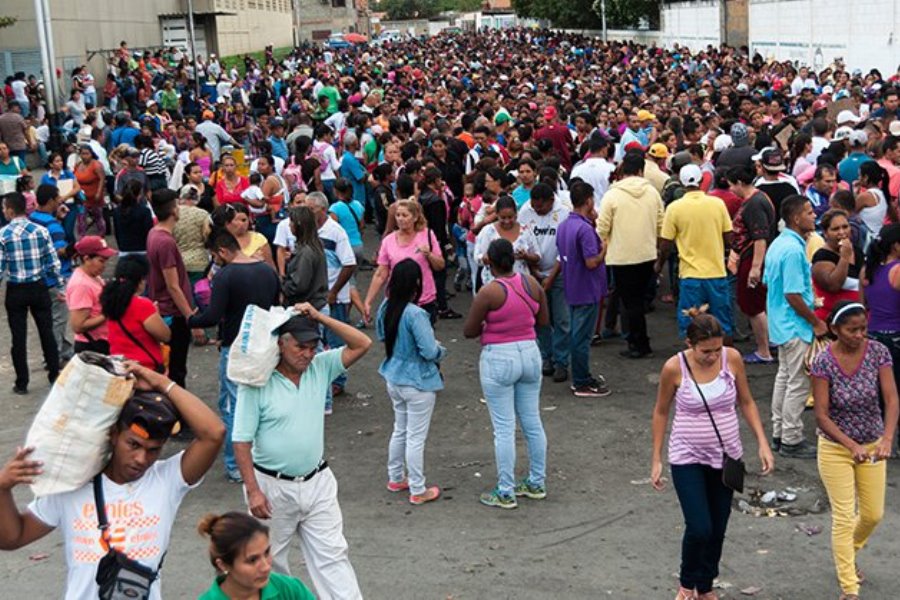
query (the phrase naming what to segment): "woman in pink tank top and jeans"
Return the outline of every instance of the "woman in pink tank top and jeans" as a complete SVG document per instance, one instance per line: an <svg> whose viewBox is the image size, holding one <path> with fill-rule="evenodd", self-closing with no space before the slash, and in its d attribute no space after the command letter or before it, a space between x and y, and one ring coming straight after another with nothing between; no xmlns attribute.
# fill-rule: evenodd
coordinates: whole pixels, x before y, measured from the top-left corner
<svg viewBox="0 0 900 600"><path fill-rule="evenodd" d="M757 439L763 475L772 471L774 462L755 402L752 397L740 353L733 348L723 348L723 331L719 322L711 315L695 314L687 329L687 350L669 359L662 369L652 424L653 438L651 481L656 490L662 490L662 450L671 404L675 403L675 414L669 441L668 456L673 482L685 520L679 590L675 600L711 600L718 597L712 590L713 581L718 575L718 567L731 506L733 492L722 483L723 449L731 458L738 459L742 454L736 406L740 409ZM713 426L710 413L721 436L721 444ZM704 407L704 397L710 412Z"/></svg>
<svg viewBox="0 0 900 600"><path fill-rule="evenodd" d="M542 500L546 495L545 480L546 464L546 439L539 412L542 361L536 341L535 325L546 325L549 319L546 297L541 286L531 275L514 273L515 256L512 244L501 237L490 243L487 253L490 268L495 279L481 288L474 300L464 326L464 336L471 338L481 336L482 350L479 368L481 382L493 425L498 481L496 488L481 495L480 501L484 504L508 509L517 507L516 495ZM517 417L526 440L530 466L528 476L517 483L515 479L516 448L514 443Z"/></svg>

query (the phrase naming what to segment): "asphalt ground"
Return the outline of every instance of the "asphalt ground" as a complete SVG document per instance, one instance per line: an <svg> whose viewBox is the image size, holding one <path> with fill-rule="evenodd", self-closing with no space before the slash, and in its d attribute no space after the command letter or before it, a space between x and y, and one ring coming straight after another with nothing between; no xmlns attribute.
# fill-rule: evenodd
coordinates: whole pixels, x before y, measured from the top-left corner
<svg viewBox="0 0 900 600"><path fill-rule="evenodd" d="M445 491L439 501L416 507L385 489L387 447L393 420L392 408L376 368L384 354L380 343L351 371L346 394L338 398L326 425L326 457L336 475L351 559L365 597L379 599L584 598L665 599L675 597L683 522L672 486L656 493L648 483L651 443L651 416L659 370L666 359L680 349L673 307L658 303L648 322L656 357L634 361L618 356L625 342L613 339L592 350L592 368L605 376L614 393L603 399L575 399L566 385L544 379L540 410L548 439L548 497L542 501L521 500L518 510L506 511L480 505L477 496L495 485L492 434L487 407L479 402L478 342L462 338L462 321L439 321L435 333L450 350L443 368L447 387L439 396L426 449L426 476ZM796 488L798 498L769 516L732 512L717 590L722 598L817 600L839 597L830 548L830 515L814 461L776 458L776 472L767 478L748 476L748 486L766 491ZM204 540L196 534L196 524L203 513L245 509L240 486L226 482L221 464L215 465L200 488L190 493L181 506L162 574L163 597L192 599L207 588L213 577ZM64 588L65 558L61 535L53 533L28 548L0 554L0 599L59 599ZM13 396L9 328L0 324L0 457L11 457L48 390L34 326L30 324L29 361L32 371L31 394ZM886 515L858 563L868 576L861 593L865 599L898 598L895 580L900 547L897 493L898 476L893 462L889 464ZM215 408L217 393L215 347L190 350L188 387ZM775 366L749 366L749 380L767 428ZM757 446L744 425L743 438L749 470L758 471ZM308 582L297 542L290 557L294 572ZM466 312L471 299L464 291L450 301L459 312ZM518 472L523 474L527 457L520 438ZM14 493L21 507L31 498L28 488ZM807 438L814 437L812 413L806 412ZM167 455L184 447L174 440L166 446ZM366 287L370 273L360 273L361 287Z"/></svg>

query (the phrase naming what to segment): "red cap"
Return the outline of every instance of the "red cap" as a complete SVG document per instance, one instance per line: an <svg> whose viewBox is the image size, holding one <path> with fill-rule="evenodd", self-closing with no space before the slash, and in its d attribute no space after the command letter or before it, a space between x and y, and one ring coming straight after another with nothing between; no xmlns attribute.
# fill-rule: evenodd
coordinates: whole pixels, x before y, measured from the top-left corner
<svg viewBox="0 0 900 600"><path fill-rule="evenodd" d="M642 152L646 151L641 143L637 141L633 141L628 143L625 147L625 152L633 151L634 150L638 150Z"/></svg>
<svg viewBox="0 0 900 600"><path fill-rule="evenodd" d="M550 120L555 119L558 113L556 107L552 105L548 105L548 106L544 108L543 114L544 120Z"/></svg>
<svg viewBox="0 0 900 600"><path fill-rule="evenodd" d="M828 101L821 99L817 99L819 100L814 101L812 105L812 110L814 113L823 110L827 109L828 105Z"/></svg>
<svg viewBox="0 0 900 600"><path fill-rule="evenodd" d="M81 256L99 256L105 258L109 258L117 254L117 251L109 247L104 239L98 236L85 236L75 244L75 250Z"/></svg>

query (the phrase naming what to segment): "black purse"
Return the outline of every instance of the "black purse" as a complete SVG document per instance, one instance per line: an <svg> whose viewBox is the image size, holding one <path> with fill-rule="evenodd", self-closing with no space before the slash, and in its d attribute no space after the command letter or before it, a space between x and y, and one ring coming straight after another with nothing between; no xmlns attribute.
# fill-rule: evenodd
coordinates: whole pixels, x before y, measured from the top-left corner
<svg viewBox="0 0 900 600"><path fill-rule="evenodd" d="M149 600L152 583L158 578L159 572L129 558L109 544L110 534L102 487L101 474L97 474L93 480L94 497L103 544L107 549L107 554L99 561L95 580L99 587L99 600Z"/></svg>
<svg viewBox="0 0 900 600"><path fill-rule="evenodd" d="M146 348L142 342L127 329L121 319L117 319L116 321L123 333L153 361L154 365L154 371L163 375L166 371L165 365L159 362L151 352Z"/></svg>
<svg viewBox="0 0 900 600"><path fill-rule="evenodd" d="M723 452L722 482L724 486L738 493L743 493L746 468L742 459L735 459L729 456L725 449L724 444L708 404L700 387L693 375L690 365L686 356L682 351L681 355L689 375L699 394L703 403Z"/></svg>

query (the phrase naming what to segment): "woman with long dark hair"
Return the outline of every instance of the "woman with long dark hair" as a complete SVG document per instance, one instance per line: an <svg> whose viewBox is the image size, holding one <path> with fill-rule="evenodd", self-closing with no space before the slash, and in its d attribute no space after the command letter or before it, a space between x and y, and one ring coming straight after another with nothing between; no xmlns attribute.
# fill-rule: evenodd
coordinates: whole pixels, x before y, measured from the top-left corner
<svg viewBox="0 0 900 600"><path fill-rule="evenodd" d="M438 391L444 388L439 366L447 350L436 341L428 312L417 305L422 289L423 280L421 267L413 259L404 259L393 268L388 285L388 295L379 309L376 326L377 337L385 343L386 358L378 369L385 381L394 409L394 427L389 446L387 487L390 492L410 491L409 502L418 505L437 499L442 491L438 486L427 487L424 472L424 449ZM408 475L404 477L404 465Z"/></svg>
<svg viewBox="0 0 900 600"><path fill-rule="evenodd" d="M322 243L318 235L318 229L314 213L307 207L295 207L290 212L291 230L296 239L294 254L287 264L282 282L285 307L299 303L310 302L318 311L325 306L328 290L327 261Z"/></svg>
<svg viewBox="0 0 900 600"><path fill-rule="evenodd" d="M546 497L546 439L540 415L541 358L536 339L536 326L546 326L550 320L545 292L533 275L514 272L516 258L512 243L503 237L492 241L487 251L488 263L494 278L477 293L465 322L463 333L468 338L480 337L482 347L479 366L481 383L493 426L498 482L494 489L481 495L480 500L485 505L508 509L517 508L517 495L539 500ZM517 417L527 444L530 471L527 477L515 482L516 447L515 436Z"/></svg>
<svg viewBox="0 0 900 600"><path fill-rule="evenodd" d="M145 199L143 183L139 180L129 180L124 185L121 202L113 210L114 231L118 248L123 257L132 254L146 254L146 239L153 226L153 215Z"/></svg>
<svg viewBox="0 0 900 600"><path fill-rule="evenodd" d="M164 359L161 344L169 343L171 332L152 301L143 295L149 270L149 264L143 255L124 256L118 261L113 278L106 283L100 296L100 304L107 323L110 354L123 356L158 372L164 372Z"/></svg>
<svg viewBox="0 0 900 600"><path fill-rule="evenodd" d="M856 208L861 219L867 227L871 235L876 235L884 224L887 216L892 223L896 223L898 219L896 202L890 200L889 179L887 172L876 161L867 161L860 165L858 180L854 183L854 191L856 195Z"/></svg>

